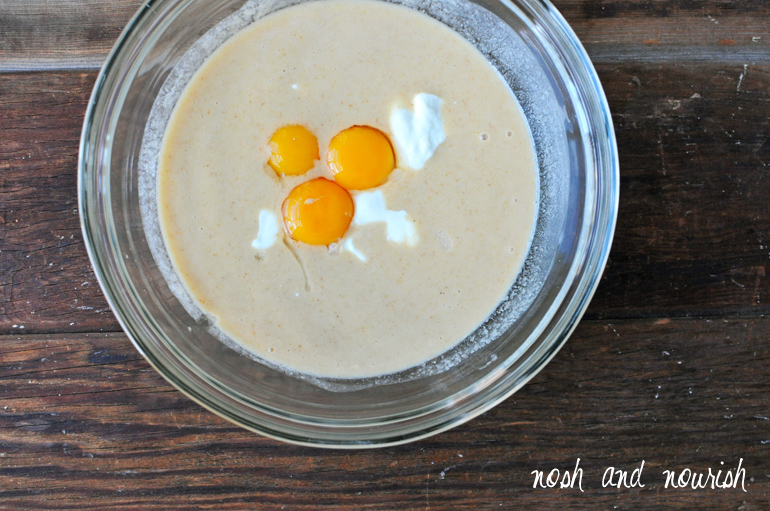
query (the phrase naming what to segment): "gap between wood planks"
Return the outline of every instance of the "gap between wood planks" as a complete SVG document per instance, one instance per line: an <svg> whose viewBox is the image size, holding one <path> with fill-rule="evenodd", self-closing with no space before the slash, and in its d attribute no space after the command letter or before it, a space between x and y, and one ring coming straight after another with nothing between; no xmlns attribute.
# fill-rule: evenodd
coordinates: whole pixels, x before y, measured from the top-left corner
<svg viewBox="0 0 770 511"><path fill-rule="evenodd" d="M770 50L764 44L755 48L748 46L739 47L720 45L674 45L652 44L631 44L619 45L604 43L597 44L585 43L584 46L593 64L661 64L680 62L692 64L699 63L719 64L742 63L748 65L770 64ZM71 56L51 58L40 57L18 58L8 57L0 58L0 73L68 71L89 71L100 70L106 59L106 55L71 57Z"/></svg>
<svg viewBox="0 0 770 511"><path fill-rule="evenodd" d="M611 317L603 318L581 318L578 324L594 328L603 324L614 337L621 337L614 326L628 326L636 324L645 324L658 327L694 324L700 322L707 324L712 323L719 323L730 324L739 322L765 324L770 325L770 318L763 314L758 313L721 316L717 315L679 316L638 316L626 318ZM21 340L30 341L57 342L81 339L93 339L131 341L125 331L119 328L110 328L110 329L71 331L66 330L38 331L28 333L23 330L10 332L0 332L0 360L3 356L16 351L3 351L8 342ZM25 348L19 351L27 351L32 348Z"/></svg>

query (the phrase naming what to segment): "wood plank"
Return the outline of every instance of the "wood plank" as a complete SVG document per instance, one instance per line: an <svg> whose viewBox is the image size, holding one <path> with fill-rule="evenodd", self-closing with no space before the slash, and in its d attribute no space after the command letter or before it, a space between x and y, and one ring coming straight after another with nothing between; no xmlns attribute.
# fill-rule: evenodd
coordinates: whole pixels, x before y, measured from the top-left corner
<svg viewBox="0 0 770 511"><path fill-rule="evenodd" d="M195 405L160 379L121 334L60 336L7 336L0 339L0 509L111 509L131 507L146 509L234 509L258 505L265 509L514 509L574 509L692 510L695 502L701 511L770 509L770 433L766 383L770 378L770 318L749 319L675 319L604 322L584 321L562 351L529 385L495 409L454 430L411 445L371 451L326 451L281 444L241 430ZM661 470L704 470L735 465L742 457L747 493L737 490L664 489ZM531 470L572 469L578 456L585 471L582 494L577 490L533 490ZM601 488L602 473L609 466L633 469L644 459L643 489Z"/></svg>
<svg viewBox="0 0 770 511"><path fill-rule="evenodd" d="M54 2L47 0L0 0L0 70L25 70L99 68L125 26L137 10L144 4L144 0L61 0Z"/></svg>
<svg viewBox="0 0 770 511"><path fill-rule="evenodd" d="M718 60L724 62L741 59L745 62L767 62L770 55L770 5L762 0L697 1L685 0L554 0L555 5L570 24L593 60L600 63L661 62L674 60L685 62Z"/></svg>
<svg viewBox="0 0 770 511"><path fill-rule="evenodd" d="M770 152L770 66L722 65L630 65L622 66L606 65L598 68L610 102L621 155L621 204L617 231L610 262L587 317L608 318L770 314L770 284L765 274L770 252L770 209L766 198L770 193L770 183L766 178ZM0 74L0 230L0 333L37 332L119 330L93 277L82 243L76 208L76 166L78 138L94 72Z"/></svg>
<svg viewBox="0 0 770 511"><path fill-rule="evenodd" d="M770 6L763 0L707 0L695 2L691 0L556 0L556 4L596 62L664 61L671 60L683 61L720 59L728 62L738 58L748 62L767 62L770 58ZM46 0L0 0L0 70L23 70L99 68L119 34L131 17L145 2L141 0L60 0L53 2Z"/></svg>
<svg viewBox="0 0 770 511"><path fill-rule="evenodd" d="M590 309L589 317L656 317L699 315L748 315L769 313L770 283L766 278L770 249L770 209L768 205L770 156L770 68L766 66L722 65L684 67L631 65L618 68L602 67L598 70L609 99L618 142L621 172L621 198L616 236L607 270Z"/></svg>
<svg viewBox="0 0 770 511"><path fill-rule="evenodd" d="M80 231L77 203L76 169L80 131L95 73L0 75L0 233L0 332L119 330L119 326L106 303L89 263Z"/></svg>

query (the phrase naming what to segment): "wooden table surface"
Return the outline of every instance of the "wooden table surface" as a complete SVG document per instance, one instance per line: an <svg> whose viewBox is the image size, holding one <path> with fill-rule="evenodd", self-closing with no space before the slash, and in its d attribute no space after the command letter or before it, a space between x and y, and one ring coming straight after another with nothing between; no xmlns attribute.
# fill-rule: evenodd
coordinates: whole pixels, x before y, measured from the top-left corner
<svg viewBox="0 0 770 511"><path fill-rule="evenodd" d="M286 445L242 430L194 404L156 374L127 340L108 307L91 270L80 233L76 193L76 165L81 124L98 67L141 0L0 0L0 509L379 509L770 510L770 311L770 3L765 0L560 0L556 3L591 55L608 97L617 134L621 167L621 201L614 245L602 282L582 322L564 348L532 382L497 408L456 429L410 445L369 451L330 451ZM704 472L735 467L742 458L746 489L665 488L663 470ZM572 469L578 457L584 470L583 489L534 489L532 470ZM644 459L643 488L602 487L605 468L635 469Z"/></svg>

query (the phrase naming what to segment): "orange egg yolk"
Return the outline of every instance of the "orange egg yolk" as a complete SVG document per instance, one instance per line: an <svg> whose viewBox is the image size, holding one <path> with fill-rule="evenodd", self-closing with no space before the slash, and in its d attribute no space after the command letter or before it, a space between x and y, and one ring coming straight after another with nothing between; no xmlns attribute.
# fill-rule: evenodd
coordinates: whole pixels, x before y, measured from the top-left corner
<svg viewBox="0 0 770 511"><path fill-rule="evenodd" d="M282 207L282 211L285 227L291 238L312 245L329 245L340 239L346 232L352 220L354 211L354 203L348 191L332 181L322 178L317 178L298 185L289 194Z"/></svg>
<svg viewBox="0 0 770 511"><path fill-rule="evenodd" d="M395 167L395 156L393 148L388 138L383 132L368 126L353 126L337 134L330 142L330 148L327 154L327 164L337 183L349 190L362 190L375 187L383 184Z"/></svg>
<svg viewBox="0 0 770 511"><path fill-rule="evenodd" d="M320 159L318 143L316 136L302 126L296 125L281 127L273 134L269 142L271 154L268 163L279 176L290 176L302 174L313 168L315 161Z"/></svg>

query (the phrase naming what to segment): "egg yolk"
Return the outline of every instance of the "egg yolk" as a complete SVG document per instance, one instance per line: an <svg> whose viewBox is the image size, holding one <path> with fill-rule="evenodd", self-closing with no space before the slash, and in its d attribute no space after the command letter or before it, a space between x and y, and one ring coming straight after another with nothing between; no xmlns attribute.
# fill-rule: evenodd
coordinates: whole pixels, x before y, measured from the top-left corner
<svg viewBox="0 0 770 511"><path fill-rule="evenodd" d="M346 232L352 220L354 211L354 203L348 191L332 181L322 178L317 178L298 185L289 194L282 207L282 211L285 227L291 238L312 245L329 245L340 239Z"/></svg>
<svg viewBox="0 0 770 511"><path fill-rule="evenodd" d="M315 160L320 159L317 137L303 126L295 125L281 127L273 134L269 142L271 154L268 163L279 176L290 176L302 174L313 168Z"/></svg>
<svg viewBox="0 0 770 511"><path fill-rule="evenodd" d="M327 164L337 183L349 190L362 190L375 187L384 183L395 166L395 156L393 148L388 138L383 132L368 126L353 126L337 134L330 142L330 148L327 154Z"/></svg>

